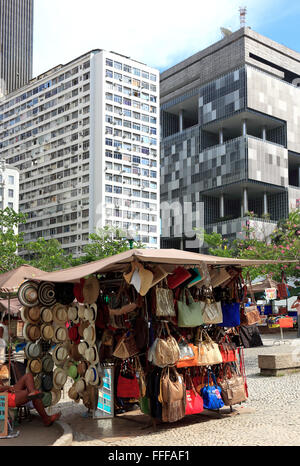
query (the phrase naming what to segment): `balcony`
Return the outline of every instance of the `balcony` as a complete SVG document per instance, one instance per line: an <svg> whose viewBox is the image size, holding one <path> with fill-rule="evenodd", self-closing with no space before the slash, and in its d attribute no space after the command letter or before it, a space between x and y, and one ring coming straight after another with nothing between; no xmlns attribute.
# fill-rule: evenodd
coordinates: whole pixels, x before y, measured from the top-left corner
<svg viewBox="0 0 300 466"><path fill-rule="evenodd" d="M221 220L217 222L206 225L205 230L206 228L207 233L213 233L213 232L221 234L224 237L233 237L242 239L246 237L246 233L245 229L248 228L251 230L254 229L254 234L250 233L250 237L254 237L255 234L256 239L263 241L267 241L271 234L273 232L277 225L276 221L265 218L261 218L249 216L244 216L246 217L242 217L225 220Z"/></svg>

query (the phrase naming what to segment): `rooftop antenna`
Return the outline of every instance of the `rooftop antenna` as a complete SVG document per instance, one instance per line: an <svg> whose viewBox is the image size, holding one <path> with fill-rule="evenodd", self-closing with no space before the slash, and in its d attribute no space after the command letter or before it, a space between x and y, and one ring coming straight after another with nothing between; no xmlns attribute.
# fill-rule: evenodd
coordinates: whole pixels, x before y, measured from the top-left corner
<svg viewBox="0 0 300 466"><path fill-rule="evenodd" d="M240 28L244 28L246 25L246 19L247 7L241 7L239 8L240 16Z"/></svg>

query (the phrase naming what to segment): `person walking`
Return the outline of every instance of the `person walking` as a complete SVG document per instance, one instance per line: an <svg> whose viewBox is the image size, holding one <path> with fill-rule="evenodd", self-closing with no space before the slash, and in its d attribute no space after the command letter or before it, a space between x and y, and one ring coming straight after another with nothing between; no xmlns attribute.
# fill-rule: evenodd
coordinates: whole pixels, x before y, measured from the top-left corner
<svg viewBox="0 0 300 466"><path fill-rule="evenodd" d="M300 338L300 296L299 294L296 300L292 305L291 307L292 309L296 309L297 313L297 321L298 327L297 334L297 338Z"/></svg>

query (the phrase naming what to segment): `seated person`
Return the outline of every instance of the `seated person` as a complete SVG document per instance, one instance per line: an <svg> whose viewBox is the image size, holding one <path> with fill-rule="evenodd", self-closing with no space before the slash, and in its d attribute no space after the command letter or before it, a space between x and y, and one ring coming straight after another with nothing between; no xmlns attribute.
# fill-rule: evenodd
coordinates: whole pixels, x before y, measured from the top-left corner
<svg viewBox="0 0 300 466"><path fill-rule="evenodd" d="M61 412L52 415L48 415L45 410L44 406L41 399L43 395L43 393L35 389L33 376L31 373L27 373L21 377L15 385L11 386L5 386L0 379L0 392L8 392L8 407L13 408L21 406L32 400L34 407L41 417L43 422L45 426L49 426L53 424L61 416Z"/></svg>

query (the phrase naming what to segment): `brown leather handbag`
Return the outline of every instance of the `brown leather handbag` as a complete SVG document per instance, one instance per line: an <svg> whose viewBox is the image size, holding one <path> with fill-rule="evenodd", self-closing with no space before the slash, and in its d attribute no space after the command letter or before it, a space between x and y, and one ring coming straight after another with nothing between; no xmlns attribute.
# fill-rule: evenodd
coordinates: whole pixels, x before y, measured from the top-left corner
<svg viewBox="0 0 300 466"><path fill-rule="evenodd" d="M155 349L154 357L155 365L162 367L175 364L179 361L180 357L180 351L179 346L175 338L171 334L167 323L163 322L158 335L157 339L157 343ZM162 331L165 326L167 333L167 337L162 339L161 335Z"/></svg>
<svg viewBox="0 0 300 466"><path fill-rule="evenodd" d="M230 406L246 401L247 398L245 388L245 383L243 378L241 374L236 371L232 369L230 370L228 365L225 365L224 370L224 376L219 381L219 385L221 388L221 395L225 405Z"/></svg>
<svg viewBox="0 0 300 466"><path fill-rule="evenodd" d="M241 325L248 326L253 325L260 322L261 318L259 312L257 308L255 297L253 291L249 272L248 271L246 278L250 292L251 297L252 301L253 304L249 306L245 306L245 304L241 310L241 316L240 314Z"/></svg>
<svg viewBox="0 0 300 466"><path fill-rule="evenodd" d="M113 353L113 356L121 359L127 359L138 354L139 354L139 349L138 349L136 344L134 335L131 333L128 337L126 333L123 336L117 344L115 349Z"/></svg>

